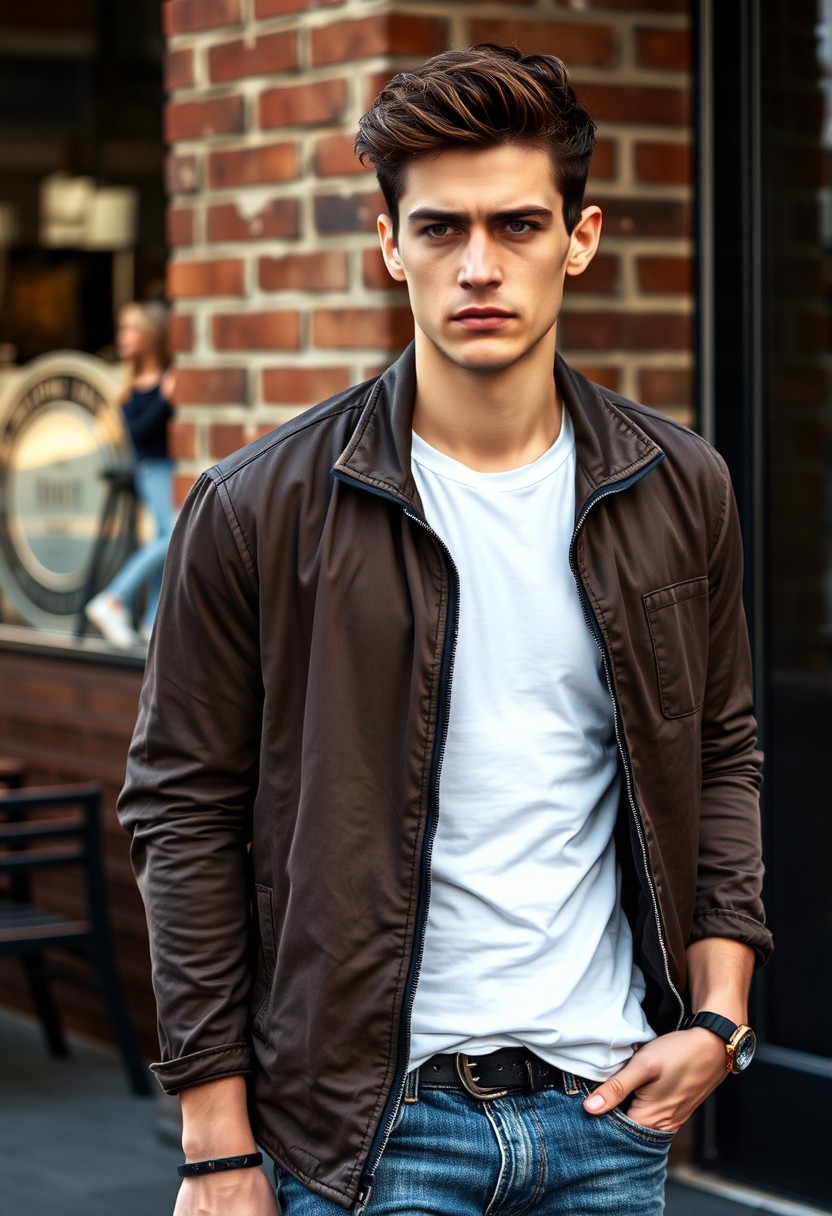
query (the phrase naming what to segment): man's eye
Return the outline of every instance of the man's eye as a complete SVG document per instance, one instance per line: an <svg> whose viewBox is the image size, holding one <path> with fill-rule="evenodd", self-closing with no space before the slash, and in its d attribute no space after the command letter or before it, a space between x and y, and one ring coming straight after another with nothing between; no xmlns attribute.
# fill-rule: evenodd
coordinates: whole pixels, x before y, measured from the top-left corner
<svg viewBox="0 0 832 1216"><path fill-rule="evenodd" d="M510 233L516 235L524 234L531 231L537 227L537 226L529 221L523 220L508 221L507 228Z"/></svg>
<svg viewBox="0 0 832 1216"><path fill-rule="evenodd" d="M433 238L441 238L446 236L450 233L451 229L450 225L445 223L438 223L427 226L423 231L426 236Z"/></svg>

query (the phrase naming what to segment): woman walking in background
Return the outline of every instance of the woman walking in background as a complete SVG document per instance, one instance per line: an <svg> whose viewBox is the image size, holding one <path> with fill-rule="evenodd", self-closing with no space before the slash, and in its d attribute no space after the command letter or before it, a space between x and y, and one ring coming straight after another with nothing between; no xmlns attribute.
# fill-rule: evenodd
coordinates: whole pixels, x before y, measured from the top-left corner
<svg viewBox="0 0 832 1216"><path fill-rule="evenodd" d="M167 427L174 410L171 401L174 383L167 345L167 310L161 302L133 302L121 308L116 339L120 357L130 363L130 371L120 406L133 449L137 494L156 522L156 538L133 553L111 583L86 605L85 614L115 648L126 649L149 638L157 607L166 552L174 520L172 485L174 464L168 453ZM146 606L138 633L134 625L138 593L146 588Z"/></svg>

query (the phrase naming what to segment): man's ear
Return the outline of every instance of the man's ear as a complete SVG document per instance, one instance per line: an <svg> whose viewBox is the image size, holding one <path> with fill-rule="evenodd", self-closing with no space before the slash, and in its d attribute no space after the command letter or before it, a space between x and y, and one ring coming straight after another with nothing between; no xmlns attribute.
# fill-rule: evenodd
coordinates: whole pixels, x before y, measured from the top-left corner
<svg viewBox="0 0 832 1216"><path fill-rule="evenodd" d="M392 277L399 282L406 282L406 276L401 261L394 233L394 227L392 218L385 214L380 214L377 220L377 225L383 257L388 270Z"/></svg>
<svg viewBox="0 0 832 1216"><path fill-rule="evenodd" d="M600 208L595 205L583 209L579 220L571 234L571 242L566 267L566 274L576 276L584 272L592 260L598 248L602 224L602 214Z"/></svg>

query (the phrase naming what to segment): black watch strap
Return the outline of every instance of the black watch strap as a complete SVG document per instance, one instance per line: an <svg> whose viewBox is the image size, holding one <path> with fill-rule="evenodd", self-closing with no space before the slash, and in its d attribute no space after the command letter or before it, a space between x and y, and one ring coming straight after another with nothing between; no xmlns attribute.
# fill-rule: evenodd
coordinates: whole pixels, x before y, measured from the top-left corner
<svg viewBox="0 0 832 1216"><path fill-rule="evenodd" d="M700 1027L711 1031L728 1043L738 1029L738 1025L727 1018L714 1012L702 1011L694 1014L687 1018L684 1024L684 1028Z"/></svg>

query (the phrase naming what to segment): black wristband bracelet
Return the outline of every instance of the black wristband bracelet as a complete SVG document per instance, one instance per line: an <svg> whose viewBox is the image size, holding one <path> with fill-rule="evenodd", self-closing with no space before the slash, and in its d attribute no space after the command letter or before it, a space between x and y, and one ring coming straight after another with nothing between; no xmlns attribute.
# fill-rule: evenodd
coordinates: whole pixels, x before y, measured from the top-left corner
<svg viewBox="0 0 832 1216"><path fill-rule="evenodd" d="M177 1170L179 1176L183 1178L218 1172L256 1167L262 1164L262 1155L259 1151L244 1155L216 1158L198 1162L188 1162L178 1165Z"/></svg>

